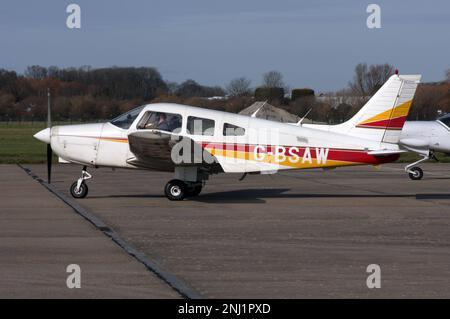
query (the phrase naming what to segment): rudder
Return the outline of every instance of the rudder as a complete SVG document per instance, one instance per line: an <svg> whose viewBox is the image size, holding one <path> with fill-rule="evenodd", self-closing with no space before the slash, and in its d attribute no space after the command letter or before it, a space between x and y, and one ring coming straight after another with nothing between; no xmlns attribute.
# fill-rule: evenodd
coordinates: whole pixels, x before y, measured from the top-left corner
<svg viewBox="0 0 450 319"><path fill-rule="evenodd" d="M354 136L386 143L398 143L403 126L409 113L412 102L417 86L421 79L421 75L402 75L394 74L385 83L365 105L361 109L355 116L348 121L336 126L339 127L338 131Z"/></svg>

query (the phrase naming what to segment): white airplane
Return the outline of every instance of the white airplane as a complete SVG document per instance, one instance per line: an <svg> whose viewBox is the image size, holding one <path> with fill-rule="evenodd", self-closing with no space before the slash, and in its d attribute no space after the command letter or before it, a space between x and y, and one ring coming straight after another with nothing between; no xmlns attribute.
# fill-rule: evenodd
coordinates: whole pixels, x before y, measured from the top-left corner
<svg viewBox="0 0 450 319"><path fill-rule="evenodd" d="M439 118L435 121L407 121L403 128L399 142L402 147L406 149L422 156L420 160L407 166L411 168L412 173L409 174L410 178L414 180L420 180L423 176L423 170L419 167L414 166L431 158L436 158L434 154L436 152L442 152L450 155L450 113Z"/></svg>
<svg viewBox="0 0 450 319"><path fill-rule="evenodd" d="M243 173L241 180L249 173L273 174L280 170L316 168L329 168L354 165L377 165L395 161L404 150L399 146L400 134L421 76L396 74L390 77L380 89L353 118L342 124L319 129L294 124L282 123L247 116L177 104L161 103L145 105L132 110L107 123L60 126L48 127L34 136L47 144L49 182L50 182L52 150L56 153L62 163L75 163L83 166L81 177L70 186L72 197L83 198L89 193L86 181L92 177L87 171L87 166L174 171L175 178L166 183L165 194L169 200L181 200L187 196L197 196L210 175L220 173Z"/></svg>

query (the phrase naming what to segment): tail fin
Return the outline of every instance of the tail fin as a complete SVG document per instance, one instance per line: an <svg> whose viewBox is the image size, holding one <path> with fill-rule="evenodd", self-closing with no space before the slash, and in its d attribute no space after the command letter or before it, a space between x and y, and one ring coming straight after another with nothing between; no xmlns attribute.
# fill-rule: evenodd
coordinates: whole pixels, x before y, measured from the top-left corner
<svg viewBox="0 0 450 319"><path fill-rule="evenodd" d="M417 86L421 79L421 75L400 75L394 74L385 83L360 110L355 116L348 121L339 125L339 131L350 135L372 140L389 143L398 143L402 129L408 115Z"/></svg>

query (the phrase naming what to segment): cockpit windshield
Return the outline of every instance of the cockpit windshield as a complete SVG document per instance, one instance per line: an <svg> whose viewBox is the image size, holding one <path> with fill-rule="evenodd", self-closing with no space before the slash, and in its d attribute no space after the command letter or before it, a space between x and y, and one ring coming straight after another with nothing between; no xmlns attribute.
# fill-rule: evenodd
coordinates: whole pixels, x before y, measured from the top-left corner
<svg viewBox="0 0 450 319"><path fill-rule="evenodd" d="M450 113L448 114L447 114L437 119L445 125L450 129Z"/></svg>
<svg viewBox="0 0 450 319"><path fill-rule="evenodd" d="M110 121L110 123L114 125L123 129L129 129L131 125L137 117L141 112L145 105L133 109L121 115Z"/></svg>

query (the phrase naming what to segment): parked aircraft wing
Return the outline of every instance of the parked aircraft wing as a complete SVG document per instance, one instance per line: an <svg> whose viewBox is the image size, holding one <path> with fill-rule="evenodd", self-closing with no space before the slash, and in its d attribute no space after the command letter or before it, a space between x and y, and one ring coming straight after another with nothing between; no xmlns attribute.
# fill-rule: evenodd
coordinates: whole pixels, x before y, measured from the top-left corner
<svg viewBox="0 0 450 319"><path fill-rule="evenodd" d="M405 153L408 151L402 150L386 150L382 149L384 150L379 150L369 151L368 153L369 155L378 156L385 156L397 154Z"/></svg>
<svg viewBox="0 0 450 319"><path fill-rule="evenodd" d="M416 153L422 155L429 156L430 152L429 142L430 141L421 139L413 138L404 138L400 140L399 144L402 148Z"/></svg>

